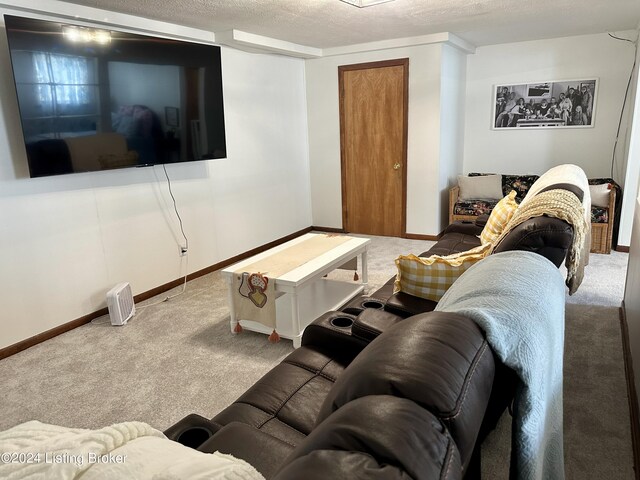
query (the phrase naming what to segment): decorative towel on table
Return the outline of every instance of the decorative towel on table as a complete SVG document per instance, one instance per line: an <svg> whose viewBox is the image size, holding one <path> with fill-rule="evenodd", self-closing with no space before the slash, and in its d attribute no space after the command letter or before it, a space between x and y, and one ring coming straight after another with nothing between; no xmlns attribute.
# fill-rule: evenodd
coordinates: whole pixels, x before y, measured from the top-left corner
<svg viewBox="0 0 640 480"><path fill-rule="evenodd" d="M564 313L565 298L562 276L552 262L535 253L523 251L510 251L491 255L465 272L442 298L434 310L457 313L474 320L483 331L494 353L517 374L522 383L516 393L513 416L511 478L521 480L562 480L564 476L563 449L563 406L562 393L563 381Z"/></svg>
<svg viewBox="0 0 640 480"><path fill-rule="evenodd" d="M270 337L270 341L278 341L279 337L276 331L276 304L275 279L329 251L352 238L347 236L326 234L319 234L293 245L242 268L234 273L233 302L236 320L248 320L258 322L274 330ZM242 330L239 323L236 328L237 333Z"/></svg>
<svg viewBox="0 0 640 480"><path fill-rule="evenodd" d="M585 220L584 210L582 204L574 194L564 189L556 189L539 193L527 201L522 202L501 234L492 244L490 254L504 237L510 233L512 229L516 227L528 219L545 215L558 218L565 221L573 226L573 242L569 249L565 264L567 268L566 284L569 288L569 295L575 293L583 280L585 263L590 248L587 244L586 233L591 227Z"/></svg>

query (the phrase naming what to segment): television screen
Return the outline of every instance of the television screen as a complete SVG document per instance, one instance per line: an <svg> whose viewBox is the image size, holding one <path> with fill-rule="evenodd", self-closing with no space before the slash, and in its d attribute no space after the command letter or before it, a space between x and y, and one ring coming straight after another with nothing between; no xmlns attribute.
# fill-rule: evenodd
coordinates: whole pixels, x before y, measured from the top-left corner
<svg viewBox="0 0 640 480"><path fill-rule="evenodd" d="M215 46L6 15L4 17L30 173L33 177L226 157L226 149L220 48Z"/></svg>

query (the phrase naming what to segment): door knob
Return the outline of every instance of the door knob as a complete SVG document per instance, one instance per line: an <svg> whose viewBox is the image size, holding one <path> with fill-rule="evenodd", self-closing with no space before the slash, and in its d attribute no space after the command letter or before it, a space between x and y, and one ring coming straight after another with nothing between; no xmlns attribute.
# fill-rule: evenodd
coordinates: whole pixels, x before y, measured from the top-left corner
<svg viewBox="0 0 640 480"><path fill-rule="evenodd" d="M396 163L393 165L393 169L395 170L399 170L401 166L401 164L400 163Z"/></svg>

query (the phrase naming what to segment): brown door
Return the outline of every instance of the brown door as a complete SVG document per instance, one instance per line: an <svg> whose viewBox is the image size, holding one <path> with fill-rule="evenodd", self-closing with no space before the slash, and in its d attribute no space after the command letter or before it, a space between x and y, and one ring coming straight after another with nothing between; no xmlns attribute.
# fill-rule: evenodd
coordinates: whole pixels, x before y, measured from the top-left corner
<svg viewBox="0 0 640 480"><path fill-rule="evenodd" d="M408 58L389 61L343 66L339 67L342 182L343 227L347 232L400 237L406 232L406 161L408 82Z"/></svg>

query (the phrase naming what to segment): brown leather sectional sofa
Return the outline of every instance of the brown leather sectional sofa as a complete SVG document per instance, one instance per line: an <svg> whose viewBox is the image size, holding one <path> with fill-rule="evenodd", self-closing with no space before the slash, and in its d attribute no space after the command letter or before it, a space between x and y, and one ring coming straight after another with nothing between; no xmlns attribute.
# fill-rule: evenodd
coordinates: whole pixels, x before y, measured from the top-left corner
<svg viewBox="0 0 640 480"><path fill-rule="evenodd" d="M476 448L479 432L489 429L483 427L496 373L495 360L480 330L471 320L455 314L432 312L404 320L390 313L366 308L358 317L338 312L328 312L305 330L301 346L268 373L231 405L210 420L192 414L164 432L168 437L205 452L221 451L248 461L268 479L351 479L380 478L459 479L470 469L480 465Z"/></svg>
<svg viewBox="0 0 640 480"><path fill-rule="evenodd" d="M204 452L220 451L247 460L268 479L467 479L480 478L480 445L510 403L517 385L516 375L497 360L479 328L468 318L453 313L432 312L435 303L400 293L393 295L391 280L370 297L359 298L345 306L341 312L327 312L304 330L301 347L293 352L228 407L211 419L191 414L164 432L168 437ZM526 221L506 236L497 251L524 250L540 253L559 267L565 257L573 235L573 228L562 220L544 216ZM439 242L423 255L452 253L466 250L479 244L477 236L483 228L481 223L455 223L447 227ZM582 192L568 186L581 199Z"/></svg>

